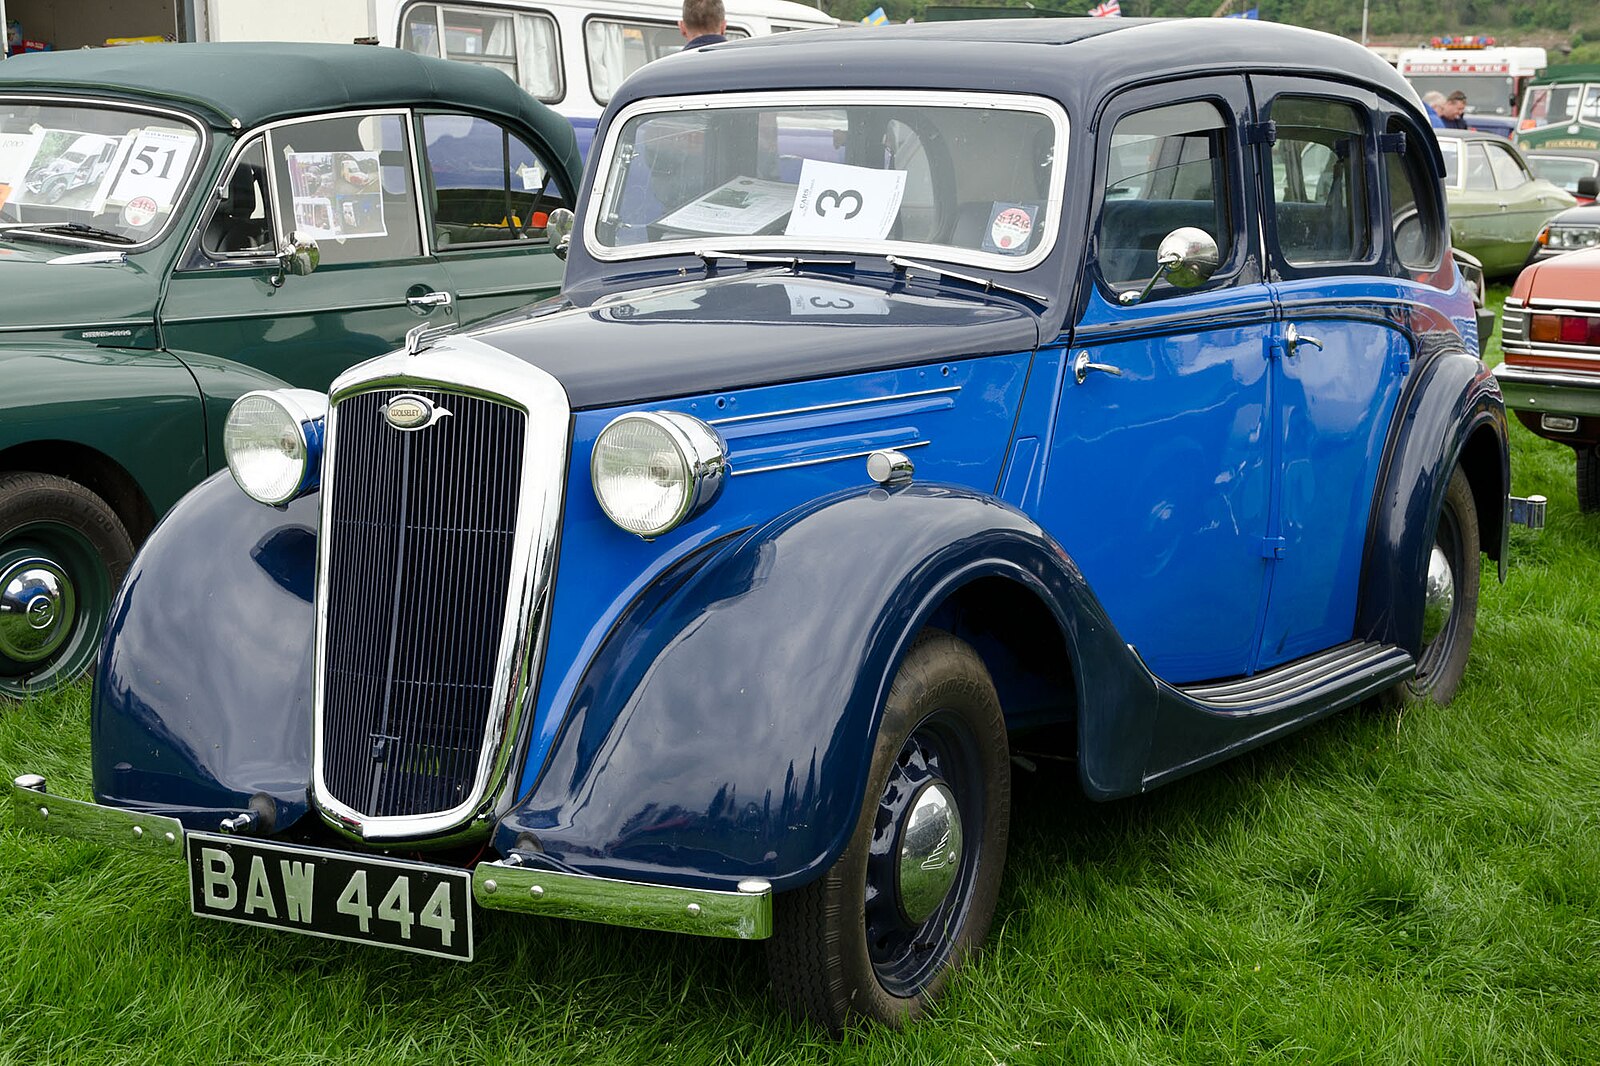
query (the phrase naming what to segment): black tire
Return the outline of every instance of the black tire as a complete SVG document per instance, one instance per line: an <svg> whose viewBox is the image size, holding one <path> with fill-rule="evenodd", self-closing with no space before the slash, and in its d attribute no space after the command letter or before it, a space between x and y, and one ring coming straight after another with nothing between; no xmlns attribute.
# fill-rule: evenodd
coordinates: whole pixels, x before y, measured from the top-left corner
<svg viewBox="0 0 1600 1066"><path fill-rule="evenodd" d="M0 698L20 698L70 682L85 672L94 660L113 597L132 560L133 547L125 527L107 503L85 487L57 476L33 473L0 474Z"/></svg>
<svg viewBox="0 0 1600 1066"><path fill-rule="evenodd" d="M776 995L793 1016L817 1022L836 1034L856 1019L897 1026L921 1014L935 1000L963 959L983 941L989 928L1002 876L1009 825L1010 779L1009 752L999 700L983 662L969 645L943 631L927 630L913 644L890 689L876 739L862 809L845 852L821 878L775 899L775 934L768 944L769 970ZM901 830L912 805L937 783L954 799L961 835L956 862L941 864L934 876L942 882L950 865L957 870L945 888L925 888L917 920L900 888ZM943 839L931 859L946 853Z"/></svg>
<svg viewBox="0 0 1600 1066"><path fill-rule="evenodd" d="M1578 505L1581 512L1587 514L1600 512L1600 450L1591 444L1575 449L1576 457L1576 485Z"/></svg>
<svg viewBox="0 0 1600 1066"><path fill-rule="evenodd" d="M1480 534L1471 486L1459 467L1452 474L1437 523L1435 546L1448 565L1452 604L1448 616L1433 634L1425 613L1424 640L1419 654L1417 674L1401 686L1404 697L1444 704L1450 702L1465 672L1474 631L1480 572Z"/></svg>

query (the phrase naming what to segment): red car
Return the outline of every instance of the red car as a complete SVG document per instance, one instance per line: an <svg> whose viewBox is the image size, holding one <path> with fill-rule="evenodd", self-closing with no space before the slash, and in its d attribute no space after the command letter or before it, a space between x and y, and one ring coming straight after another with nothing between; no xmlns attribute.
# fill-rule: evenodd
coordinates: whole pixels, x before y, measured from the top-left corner
<svg viewBox="0 0 1600 1066"><path fill-rule="evenodd" d="M1502 324L1503 364L1494 368L1507 405L1527 427L1539 436L1571 446L1576 453L1577 496L1582 512L1600 512L1600 362L1600 247L1566 254L1534 264L1522 272L1505 304Z"/></svg>

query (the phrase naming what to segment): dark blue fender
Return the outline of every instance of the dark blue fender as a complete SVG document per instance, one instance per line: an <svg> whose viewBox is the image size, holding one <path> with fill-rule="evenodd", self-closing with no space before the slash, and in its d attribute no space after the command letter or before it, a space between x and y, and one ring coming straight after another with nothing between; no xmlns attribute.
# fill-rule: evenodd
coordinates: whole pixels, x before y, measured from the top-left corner
<svg viewBox="0 0 1600 1066"><path fill-rule="evenodd" d="M171 814L193 828L216 830L219 816L246 810L258 792L270 797L274 827L280 830L306 813L311 761L313 589L319 499L314 495L277 510L246 498L226 471L207 479L179 503L142 548L115 603L100 657L91 709L93 788L99 802Z"/></svg>
<svg viewBox="0 0 1600 1066"><path fill-rule="evenodd" d="M722 885L741 877L764 876L780 889L796 886L824 871L842 850L860 809L880 708L907 645L945 599L967 582L998 575L1032 591L1053 616L1072 663L1079 706L1093 705L1098 713L1080 716L1081 750L1098 761L1080 768L1091 795L1137 791L1155 711L1155 685L1122 641L1066 553L1024 514L990 497L954 487L915 485L898 490L854 490L816 500L779 518L709 547L660 579L629 608L588 668L534 790L502 821L494 846L560 868L664 883Z"/></svg>
<svg viewBox="0 0 1600 1066"><path fill-rule="evenodd" d="M1467 474L1474 496L1483 550L1500 564L1500 577L1504 581L1507 551L1506 497L1510 484L1507 420L1498 384L1478 357L1459 348L1459 339L1441 332L1423 335L1415 370L1401 398L1386 448L1370 519L1354 633L1362 639L1397 645L1416 655L1420 651L1424 580L1442 503L1453 470L1459 463ZM1429 351L1430 343L1442 339L1444 351Z"/></svg>

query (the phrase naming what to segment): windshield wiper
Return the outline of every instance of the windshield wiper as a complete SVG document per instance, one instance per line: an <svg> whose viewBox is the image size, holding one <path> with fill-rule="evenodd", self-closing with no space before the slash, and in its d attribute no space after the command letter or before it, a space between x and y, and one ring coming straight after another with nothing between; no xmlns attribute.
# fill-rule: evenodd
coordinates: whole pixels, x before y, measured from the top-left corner
<svg viewBox="0 0 1600 1066"><path fill-rule="evenodd" d="M950 278L967 282L977 286L986 292L997 290L1023 297L1043 306L1049 302L1047 297L986 278L955 271L945 267L911 260L891 254L885 256L886 261L900 274L914 269L928 272L942 278Z"/></svg>
<svg viewBox="0 0 1600 1066"><path fill-rule="evenodd" d="M0 224L0 232L18 236L71 236L122 244L136 244L137 240L125 234L88 225L84 223L70 221L50 223L24 223L20 222Z"/></svg>
<svg viewBox="0 0 1600 1066"><path fill-rule="evenodd" d="M703 260L709 268L723 260L736 260L750 263L783 265L795 270L803 266L854 266L854 260L848 259L810 258L791 256L752 254L703 249L691 252Z"/></svg>

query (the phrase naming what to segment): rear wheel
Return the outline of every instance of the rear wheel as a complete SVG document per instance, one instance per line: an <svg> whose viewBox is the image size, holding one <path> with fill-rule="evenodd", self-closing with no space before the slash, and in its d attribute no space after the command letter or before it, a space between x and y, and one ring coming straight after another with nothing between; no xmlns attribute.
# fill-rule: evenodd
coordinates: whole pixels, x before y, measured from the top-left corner
<svg viewBox="0 0 1600 1066"><path fill-rule="evenodd" d="M1583 513L1594 513L1600 510L1600 450L1592 445L1587 445L1576 450L1576 484L1579 509Z"/></svg>
<svg viewBox="0 0 1600 1066"><path fill-rule="evenodd" d="M863 807L846 850L821 879L779 897L767 958L775 991L791 1012L837 1032L855 1018L897 1026L925 1011L966 955L983 941L990 923L1003 870L1009 822L1009 754L999 700L983 663L969 645L946 633L928 630L911 648L890 690L875 744Z"/></svg>
<svg viewBox="0 0 1600 1066"><path fill-rule="evenodd" d="M0 697L19 698L69 682L84 672L94 660L113 596L131 562L133 550L129 536L115 513L101 498L79 484L49 475L27 473L0 475Z"/></svg>
<svg viewBox="0 0 1600 1066"><path fill-rule="evenodd" d="M1422 643L1415 676L1404 684L1403 692L1413 699L1449 703L1465 672L1474 630L1479 584L1479 530L1471 487L1464 473L1458 468L1452 474L1439 517L1425 582Z"/></svg>

